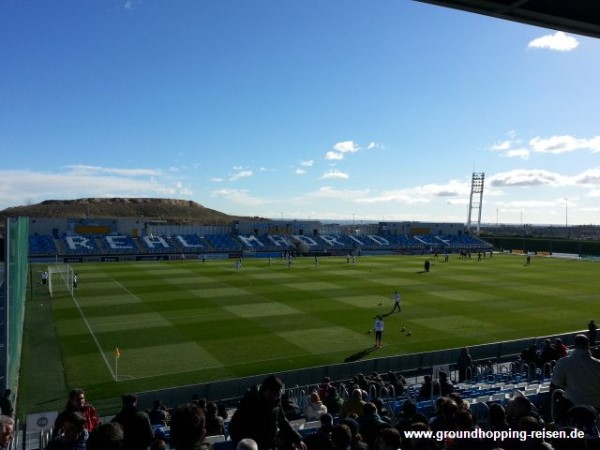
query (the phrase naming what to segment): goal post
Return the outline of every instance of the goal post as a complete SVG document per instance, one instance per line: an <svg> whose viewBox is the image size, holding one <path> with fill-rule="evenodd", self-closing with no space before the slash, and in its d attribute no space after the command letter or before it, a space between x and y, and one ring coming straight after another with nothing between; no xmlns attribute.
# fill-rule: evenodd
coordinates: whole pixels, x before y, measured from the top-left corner
<svg viewBox="0 0 600 450"><path fill-rule="evenodd" d="M74 272L71 266L67 264L62 265L54 265L48 267L48 289L51 297L62 292L67 292L73 295L73 278Z"/></svg>

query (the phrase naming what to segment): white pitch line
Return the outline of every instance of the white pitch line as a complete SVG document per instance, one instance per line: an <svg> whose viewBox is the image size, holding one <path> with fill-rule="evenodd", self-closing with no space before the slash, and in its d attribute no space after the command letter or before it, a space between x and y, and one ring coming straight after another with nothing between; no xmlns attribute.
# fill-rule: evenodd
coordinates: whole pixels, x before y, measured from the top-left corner
<svg viewBox="0 0 600 450"><path fill-rule="evenodd" d="M90 325L74 295L74 290L72 290L72 298L85 324L97 347L112 377L117 382L115 373L104 353L97 338L94 333Z"/></svg>

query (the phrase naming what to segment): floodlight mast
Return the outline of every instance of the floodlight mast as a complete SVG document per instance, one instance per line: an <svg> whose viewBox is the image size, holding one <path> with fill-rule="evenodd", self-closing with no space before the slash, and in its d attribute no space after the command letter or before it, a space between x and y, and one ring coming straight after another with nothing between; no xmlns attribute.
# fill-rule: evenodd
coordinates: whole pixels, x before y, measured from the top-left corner
<svg viewBox="0 0 600 450"><path fill-rule="evenodd" d="M483 197L485 173L475 173L475 171L472 175L472 179L470 196L468 213L467 226L467 231L470 232L472 223L472 214L474 209L478 210L477 224L476 229L476 234L479 235L480 233L481 220L482 206L482 201ZM474 204L474 196L479 193L478 199L475 200L478 204Z"/></svg>

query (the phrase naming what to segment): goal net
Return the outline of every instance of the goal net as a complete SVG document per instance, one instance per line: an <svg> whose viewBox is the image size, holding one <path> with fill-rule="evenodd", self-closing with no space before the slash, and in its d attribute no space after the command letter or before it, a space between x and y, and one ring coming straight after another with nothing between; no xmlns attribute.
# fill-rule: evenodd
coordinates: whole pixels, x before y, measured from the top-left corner
<svg viewBox="0 0 600 450"><path fill-rule="evenodd" d="M73 292L73 278L74 272L70 265L65 264L65 265L48 266L48 288L51 297L57 294L69 292L72 296Z"/></svg>

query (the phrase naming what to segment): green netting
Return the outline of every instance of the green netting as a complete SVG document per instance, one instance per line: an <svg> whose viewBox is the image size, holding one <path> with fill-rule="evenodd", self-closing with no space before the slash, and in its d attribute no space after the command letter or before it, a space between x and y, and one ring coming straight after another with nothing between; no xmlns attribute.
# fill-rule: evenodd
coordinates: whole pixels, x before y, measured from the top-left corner
<svg viewBox="0 0 600 450"><path fill-rule="evenodd" d="M21 357L21 352L27 283L28 268L29 222L28 218L20 218L16 219L8 219L6 230L6 267L7 273L6 296L6 306L5 310L7 330L6 341L6 357L5 380L6 387L16 390Z"/></svg>

